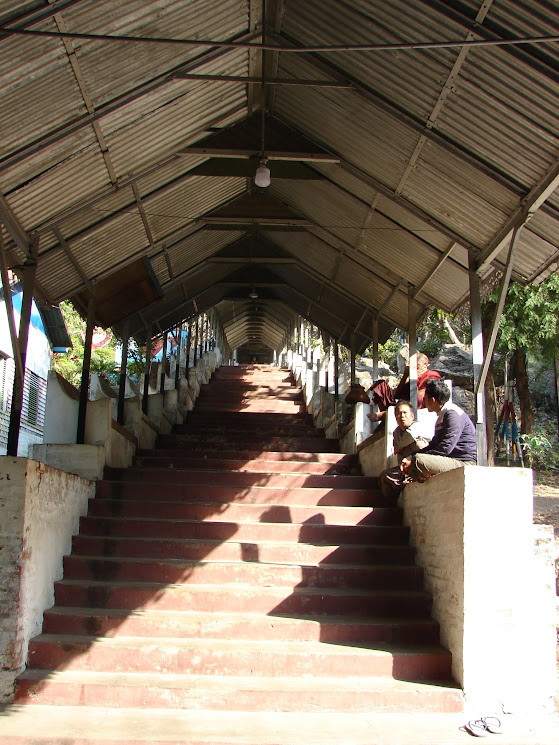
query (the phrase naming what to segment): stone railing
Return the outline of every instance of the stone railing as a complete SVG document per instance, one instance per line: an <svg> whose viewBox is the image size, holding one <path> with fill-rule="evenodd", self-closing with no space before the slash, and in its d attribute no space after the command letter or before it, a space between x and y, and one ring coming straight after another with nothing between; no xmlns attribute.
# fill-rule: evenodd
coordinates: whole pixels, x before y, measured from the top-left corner
<svg viewBox="0 0 559 745"><path fill-rule="evenodd" d="M181 377L177 388L175 376L167 376L161 393L161 365L157 367L148 390L147 413L142 410L142 383L138 386L127 379L125 393L123 425L117 423L118 392L105 380L96 375L92 375L86 416L84 444L75 444L78 418L79 392L58 374L51 370L48 380L43 443L33 446L31 453L34 459L88 479L102 478L104 466L129 467L137 449L149 449L154 447L158 435L171 432L174 425L182 423L193 406L200 392L200 386L208 382L213 372L221 363L221 351L217 348L199 357L195 367L189 369L188 379Z"/></svg>

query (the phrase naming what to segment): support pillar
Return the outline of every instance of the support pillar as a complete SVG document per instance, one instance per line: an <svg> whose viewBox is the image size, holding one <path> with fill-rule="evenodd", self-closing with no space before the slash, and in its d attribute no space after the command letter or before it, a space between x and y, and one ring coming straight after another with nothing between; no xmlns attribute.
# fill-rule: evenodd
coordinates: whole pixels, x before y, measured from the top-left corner
<svg viewBox="0 0 559 745"><path fill-rule="evenodd" d="M185 367L186 365L185 373L185 377L188 378L188 372L190 365L191 344L192 340L192 331L193 325L191 321L188 326L187 341L186 354L186 358Z"/></svg>
<svg viewBox="0 0 559 745"><path fill-rule="evenodd" d="M125 395L127 371L128 343L129 345L129 322L126 321L123 328L121 360L119 386L118 406L117 411L117 420L120 425L124 425L124 411Z"/></svg>
<svg viewBox="0 0 559 745"><path fill-rule="evenodd" d="M39 243L35 243L32 257L26 261L23 272L24 287L19 332L16 346L13 347L14 357L18 356L21 363L16 368L16 373L14 380L7 445L7 454L17 456L23 401L23 392L27 347L36 271L37 267L36 255ZM10 294L10 287L6 285L6 294Z"/></svg>
<svg viewBox="0 0 559 745"><path fill-rule="evenodd" d="M335 401L337 402L339 395L339 354L338 341L336 338L334 341L334 393Z"/></svg>
<svg viewBox="0 0 559 745"><path fill-rule="evenodd" d="M165 384L167 361L167 352L168 338L168 334L169 333L165 332L162 343L162 360L161 365L160 388L160 393L164 395L165 388Z"/></svg>
<svg viewBox="0 0 559 745"><path fill-rule="evenodd" d="M353 386L355 383L355 371L356 367L355 354L355 333L352 332L350 338L350 386Z"/></svg>
<svg viewBox="0 0 559 745"><path fill-rule="evenodd" d="M178 327L177 352L176 357L175 380L175 388L177 389L179 388L180 374L180 362L182 343L182 331L183 329L182 324Z"/></svg>
<svg viewBox="0 0 559 745"><path fill-rule="evenodd" d="M418 398L417 395L417 338L416 315L416 309L413 297L413 288L410 284L408 287L408 330L409 352L409 370L410 392L410 402L413 408L414 414L417 415Z"/></svg>
<svg viewBox="0 0 559 745"><path fill-rule="evenodd" d="M379 375L378 369L379 353L378 347L379 345L379 320L377 314L373 319L372 325L373 347L373 382L377 382Z"/></svg>
<svg viewBox="0 0 559 745"><path fill-rule="evenodd" d="M88 306L86 332L84 346L84 353L82 369L78 415L77 436L76 440L77 444L84 444L85 440L85 429L87 408L89 387L89 382L93 332L95 324L95 295L92 291L90 295Z"/></svg>
<svg viewBox="0 0 559 745"><path fill-rule="evenodd" d="M519 242L520 233L524 223L515 229L511 239L507 261L499 290L499 295L493 316L491 330L485 353L485 357L475 390L476 395L484 386L489 366L491 361L498 332L500 320L504 306L514 264L514 260Z"/></svg>
<svg viewBox="0 0 559 745"><path fill-rule="evenodd" d="M477 463L481 466L487 466L487 440L485 394L485 386L478 388L478 382L484 362L484 352L481 311L480 282L472 254L470 252L469 260L470 305L471 311L472 343L473 373L473 388L476 393L476 439Z"/></svg>
<svg viewBox="0 0 559 745"><path fill-rule="evenodd" d="M149 384L151 361L151 326L146 327L146 357L144 373L144 385L142 403L142 411L147 415L148 407Z"/></svg>
<svg viewBox="0 0 559 745"><path fill-rule="evenodd" d="M196 365L198 353L199 331L199 324L200 318L199 316L196 320L195 324L196 328L195 337L194 349L193 360L193 366L195 367Z"/></svg>

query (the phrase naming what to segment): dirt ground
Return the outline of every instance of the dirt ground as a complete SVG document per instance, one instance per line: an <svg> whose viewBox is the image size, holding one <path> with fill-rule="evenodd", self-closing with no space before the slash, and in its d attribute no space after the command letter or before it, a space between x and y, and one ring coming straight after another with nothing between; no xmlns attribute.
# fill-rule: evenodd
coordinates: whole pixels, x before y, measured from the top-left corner
<svg viewBox="0 0 559 745"><path fill-rule="evenodd" d="M553 525L555 532L556 540L559 540L559 471L534 471L534 523Z"/></svg>

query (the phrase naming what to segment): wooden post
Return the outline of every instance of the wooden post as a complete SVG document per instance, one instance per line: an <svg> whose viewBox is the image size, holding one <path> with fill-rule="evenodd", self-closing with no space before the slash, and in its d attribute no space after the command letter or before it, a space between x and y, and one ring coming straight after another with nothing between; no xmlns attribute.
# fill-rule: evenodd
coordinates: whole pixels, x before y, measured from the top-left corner
<svg viewBox="0 0 559 745"><path fill-rule="evenodd" d="M488 457L486 419L485 386L478 387L478 382L484 362L484 348L482 328L480 282L472 254L469 252L469 273L472 340L473 380L473 388L476 393L476 437L477 463L481 466L488 466Z"/></svg>
<svg viewBox="0 0 559 745"><path fill-rule="evenodd" d="M14 348L14 357L18 356L21 362L20 366L16 366L16 373L14 380L7 445L7 455L17 456L23 401L23 395L25 368L29 329L33 297L33 293L37 266L36 255L39 243L35 243L32 258L26 261L23 272L24 287L17 344ZM5 295L10 293L10 287L6 286Z"/></svg>
<svg viewBox="0 0 559 745"><path fill-rule="evenodd" d="M376 382L378 379L378 361L379 332L379 322L378 315L374 316L372 324L373 340L373 382Z"/></svg>
<svg viewBox="0 0 559 745"><path fill-rule="evenodd" d="M142 403L142 411L147 415L148 407L149 385L151 362L151 325L146 328L146 357L144 373L144 385Z"/></svg>
<svg viewBox="0 0 559 745"><path fill-rule="evenodd" d="M187 341L186 354L185 372L185 376L188 380L188 373L190 365L190 355L191 351L192 331L193 325L191 321L188 325Z"/></svg>
<svg viewBox="0 0 559 745"><path fill-rule="evenodd" d="M355 353L355 334L353 331L350 336L350 385L355 385L355 370L356 366Z"/></svg>
<svg viewBox="0 0 559 745"><path fill-rule="evenodd" d="M182 323L178 328L177 351L176 357L175 380L175 388L177 389L179 388L180 374L180 362L182 343Z"/></svg>
<svg viewBox="0 0 559 745"><path fill-rule="evenodd" d="M504 306L510 282L521 231L525 223L514 229L511 240L505 270L501 280L497 302L494 311L491 328L485 351L485 356L476 387L475 394L484 387L489 365L491 361L498 332L500 320Z"/></svg>
<svg viewBox="0 0 559 745"><path fill-rule="evenodd" d="M85 440L85 428L88 398L90 369L93 332L95 324L95 294L91 292L88 305L86 332L84 344L84 353L82 369L78 415L77 436L76 440L77 444L84 444Z"/></svg>
<svg viewBox="0 0 559 745"><path fill-rule="evenodd" d="M330 354L330 347L331 343L329 335L325 334L324 337L324 345L325 367L325 384L324 388L327 393L329 392L329 376Z"/></svg>
<svg viewBox="0 0 559 745"><path fill-rule="evenodd" d="M193 366L196 366L198 354L199 332L199 325L200 317L198 317L195 322L196 328L195 338L194 351L193 362Z"/></svg>
<svg viewBox="0 0 559 745"><path fill-rule="evenodd" d="M335 401L339 400L338 399L339 393L339 357L338 340L334 338L334 393Z"/></svg>
<svg viewBox="0 0 559 745"><path fill-rule="evenodd" d="M409 352L409 371L410 393L410 402L413 408L414 414L417 415L418 398L417 393L417 340L416 317L416 309L413 298L413 287L408 284L408 330Z"/></svg>
<svg viewBox="0 0 559 745"><path fill-rule="evenodd" d="M125 395L127 371L127 362L129 338L129 322L126 321L123 328L122 341L121 364L120 370L119 389L117 416L117 420L119 424L124 425L124 413Z"/></svg>
<svg viewBox="0 0 559 745"><path fill-rule="evenodd" d="M167 355L168 335L167 331L163 336L162 345L162 353L160 383L160 393L164 395L165 387L166 369Z"/></svg>

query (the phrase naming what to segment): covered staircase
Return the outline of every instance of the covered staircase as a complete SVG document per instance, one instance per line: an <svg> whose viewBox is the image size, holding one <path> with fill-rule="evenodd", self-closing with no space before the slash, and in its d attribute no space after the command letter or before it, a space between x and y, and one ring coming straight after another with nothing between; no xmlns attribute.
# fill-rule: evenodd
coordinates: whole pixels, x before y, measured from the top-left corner
<svg viewBox="0 0 559 745"><path fill-rule="evenodd" d="M64 578L55 585L55 606L45 613L43 632L29 643L29 666L18 679L16 703L52 707L99 707L151 710L207 712L209 720L218 712L329 713L461 712L463 695L450 679L451 654L440 646L438 625L430 618L431 599L423 588L421 569L416 566L400 510L383 500L375 480L361 475L357 456L336 453L338 443L314 428L290 374L279 368L250 365L218 368L184 424L159 439L157 449L139 452L132 469L107 469L64 565ZM203 729L190 739L177 736L173 742L234 742L231 732L205 738ZM148 742L140 734L117 742ZM47 742L47 730L36 733L36 742ZM96 742L94 732L82 742Z"/></svg>

